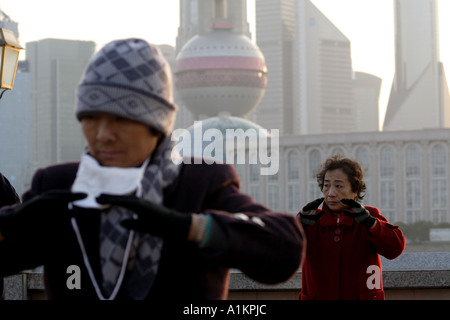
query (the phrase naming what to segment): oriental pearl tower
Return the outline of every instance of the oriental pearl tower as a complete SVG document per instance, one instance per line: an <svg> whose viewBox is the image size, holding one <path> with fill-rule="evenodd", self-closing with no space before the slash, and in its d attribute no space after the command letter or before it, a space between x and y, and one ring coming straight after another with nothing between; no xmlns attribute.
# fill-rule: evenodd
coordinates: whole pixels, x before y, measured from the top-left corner
<svg viewBox="0 0 450 320"><path fill-rule="evenodd" d="M185 107L191 111L196 119L203 119L225 114L232 117L246 117L258 104L264 95L267 82L267 69L264 57L259 48L245 35L233 31L234 25L227 17L227 0L213 0L214 4L211 31L192 37L182 48L177 56L174 71L175 86L179 98Z"/></svg>

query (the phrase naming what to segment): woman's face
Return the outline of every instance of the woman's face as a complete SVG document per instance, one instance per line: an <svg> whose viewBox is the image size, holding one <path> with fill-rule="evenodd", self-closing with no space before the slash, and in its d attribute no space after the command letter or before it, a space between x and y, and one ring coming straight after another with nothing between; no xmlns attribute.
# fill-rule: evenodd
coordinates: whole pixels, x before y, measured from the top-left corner
<svg viewBox="0 0 450 320"><path fill-rule="evenodd" d="M120 117L101 113L95 113L85 116L81 119L82 129L88 144L90 154L103 166L126 167L136 167L141 165L153 152L156 148L160 136L152 133L150 128L143 124Z"/></svg>
<svg viewBox="0 0 450 320"><path fill-rule="evenodd" d="M339 200L343 199L350 199L357 200L357 193L353 192L350 182L346 174L340 169L336 169L327 171L324 178L324 182L322 191L324 196L324 201L331 210L337 212L341 212L348 207Z"/></svg>

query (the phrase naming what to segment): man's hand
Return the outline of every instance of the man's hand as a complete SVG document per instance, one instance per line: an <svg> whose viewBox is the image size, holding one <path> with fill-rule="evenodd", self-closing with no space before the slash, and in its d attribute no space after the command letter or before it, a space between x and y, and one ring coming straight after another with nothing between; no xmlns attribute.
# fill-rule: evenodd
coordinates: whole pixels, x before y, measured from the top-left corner
<svg viewBox="0 0 450 320"><path fill-rule="evenodd" d="M366 226L366 227L371 229L375 227L377 220L373 217L370 214L363 206L354 200L350 199L341 199L341 202L348 206L350 210L344 210L344 214L350 217L362 225Z"/></svg>
<svg viewBox="0 0 450 320"><path fill-rule="evenodd" d="M85 198L87 194L81 193L73 193L69 190L50 190L19 205L8 208L0 213L0 230L1 238L7 238L13 235L18 235L35 231L36 232L45 233L51 225L58 227L58 222L69 217L63 214L67 209L68 203Z"/></svg>
<svg viewBox="0 0 450 320"><path fill-rule="evenodd" d="M122 226L128 229L149 233L153 235L165 238L173 238L181 240L187 240L192 221L192 214L178 212L134 196L121 196L102 194L96 198L98 203L124 207L134 212L138 215L138 219L127 219L121 222Z"/></svg>
<svg viewBox="0 0 450 320"><path fill-rule="evenodd" d="M300 212L299 214L300 220L302 224L304 227L308 227L312 225L316 222L322 217L325 212L322 210L318 213L316 215L316 212L321 203L322 203L324 199L323 197L318 199L317 199L309 203L305 206L303 208Z"/></svg>

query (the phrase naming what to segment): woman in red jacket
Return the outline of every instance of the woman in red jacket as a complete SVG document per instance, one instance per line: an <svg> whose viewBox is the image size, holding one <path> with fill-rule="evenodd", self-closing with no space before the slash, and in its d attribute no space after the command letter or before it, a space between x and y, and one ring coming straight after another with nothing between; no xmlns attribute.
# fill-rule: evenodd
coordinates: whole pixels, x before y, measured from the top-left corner
<svg viewBox="0 0 450 320"><path fill-rule="evenodd" d="M307 253L302 269L302 288L299 299L319 299L326 300L349 299L384 299L380 254L389 259L397 258L403 251L405 246L405 241L402 231L396 226L390 224L377 208L359 204L363 197L366 187L363 181L363 173L359 163L347 158L342 158L339 154L326 160L322 165L317 177L318 184L323 193L323 197L307 204L298 215L307 235ZM318 208L323 201L323 207Z"/></svg>

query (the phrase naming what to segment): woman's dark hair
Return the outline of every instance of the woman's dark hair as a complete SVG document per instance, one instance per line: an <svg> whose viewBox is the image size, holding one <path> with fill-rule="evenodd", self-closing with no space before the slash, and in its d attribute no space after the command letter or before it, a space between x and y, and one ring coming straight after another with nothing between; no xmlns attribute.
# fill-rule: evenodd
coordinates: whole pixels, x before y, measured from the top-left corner
<svg viewBox="0 0 450 320"><path fill-rule="evenodd" d="M357 161L348 158L342 157L339 153L329 158L323 163L321 165L319 169L320 170L317 176L317 181L321 191L323 190L324 182L325 175L327 171L333 170L340 169L346 174L349 181L351 185L352 191L357 194L358 201L360 201L364 198L366 187L363 177L364 176L363 171L360 165Z"/></svg>

